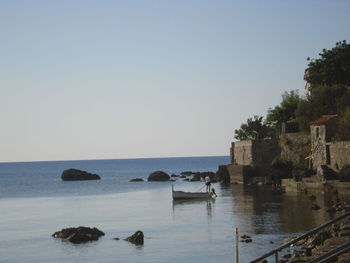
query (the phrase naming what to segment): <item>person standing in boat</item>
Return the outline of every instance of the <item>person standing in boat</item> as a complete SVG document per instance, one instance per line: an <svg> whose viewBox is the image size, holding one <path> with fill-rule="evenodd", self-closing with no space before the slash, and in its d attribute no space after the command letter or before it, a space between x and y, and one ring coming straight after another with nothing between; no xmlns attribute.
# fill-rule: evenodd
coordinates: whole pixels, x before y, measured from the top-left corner
<svg viewBox="0 0 350 263"><path fill-rule="evenodd" d="M208 174L205 178L206 191L209 192L210 192L211 188L211 180Z"/></svg>

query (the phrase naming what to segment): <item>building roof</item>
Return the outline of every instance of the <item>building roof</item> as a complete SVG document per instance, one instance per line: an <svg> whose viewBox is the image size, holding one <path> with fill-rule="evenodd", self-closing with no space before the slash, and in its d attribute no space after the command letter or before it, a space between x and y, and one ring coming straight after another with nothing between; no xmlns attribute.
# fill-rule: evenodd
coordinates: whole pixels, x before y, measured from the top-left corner
<svg viewBox="0 0 350 263"><path fill-rule="evenodd" d="M310 125L321 125L325 124L330 120L335 118L339 115L335 114L333 115L323 115L317 119L311 122L310 121Z"/></svg>

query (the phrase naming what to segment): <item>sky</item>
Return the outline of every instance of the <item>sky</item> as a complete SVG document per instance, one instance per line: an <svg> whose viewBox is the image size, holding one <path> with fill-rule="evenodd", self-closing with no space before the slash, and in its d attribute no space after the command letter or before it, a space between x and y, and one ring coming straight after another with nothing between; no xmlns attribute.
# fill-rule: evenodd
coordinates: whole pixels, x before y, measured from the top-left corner
<svg viewBox="0 0 350 263"><path fill-rule="evenodd" d="M230 144L234 139L234 131L249 118L255 115L266 116L267 110L281 103L281 96L285 91L298 90L300 94L305 94L303 75L308 63L307 57L316 58L323 48L330 49L340 40L350 41L350 0L230 0L198 0L154 1L62 0L58 1L36 0L0 0L0 162L102 159L229 155Z"/></svg>

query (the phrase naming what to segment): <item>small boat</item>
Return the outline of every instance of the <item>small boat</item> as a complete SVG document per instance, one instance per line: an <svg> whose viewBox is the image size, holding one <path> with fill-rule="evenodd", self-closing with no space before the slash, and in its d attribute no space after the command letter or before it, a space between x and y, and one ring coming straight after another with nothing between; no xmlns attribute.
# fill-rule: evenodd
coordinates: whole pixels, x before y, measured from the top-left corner
<svg viewBox="0 0 350 263"><path fill-rule="evenodd" d="M172 187L172 196L174 200L185 199L208 199L214 197L212 196L217 196L214 189L213 187L212 192L190 192L178 191L174 191L173 185Z"/></svg>

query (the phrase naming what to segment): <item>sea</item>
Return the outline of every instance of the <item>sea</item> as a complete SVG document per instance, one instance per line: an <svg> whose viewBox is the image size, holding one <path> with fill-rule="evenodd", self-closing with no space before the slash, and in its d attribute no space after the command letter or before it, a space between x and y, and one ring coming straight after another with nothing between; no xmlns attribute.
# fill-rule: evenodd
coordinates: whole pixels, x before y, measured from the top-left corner
<svg viewBox="0 0 350 263"><path fill-rule="evenodd" d="M311 209L312 203L304 194L280 194L263 187L216 183L212 184L218 195L217 199L205 200L173 201L171 194L172 185L176 190L191 191L203 191L204 182L188 182L176 177L174 182L147 182L148 175L153 171L162 170L170 175L188 171L196 172L217 171L219 165L229 164L229 156L217 156L213 157L198 157L65 161L0 163L0 263L94 262L99 263L132 262L152 263L163 262L175 263L249 262L283 243L288 239L313 228L329 219L323 209L316 211ZM50 236L55 232L63 228L80 226L96 227L106 234L98 240L82 244L74 244ZM70 168L81 169L101 176L101 180L83 181L62 181L60 177L62 172ZM139 230L143 231L145 238L144 246L136 245L122 240ZM249 243L242 242L241 235L247 235L253 240ZM145 182L128 182L134 178L144 178ZM327 205L321 196L318 200L320 206Z"/></svg>

